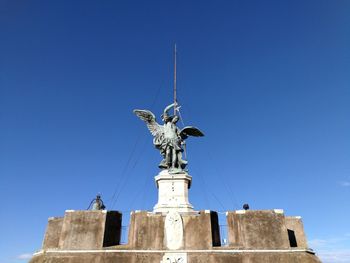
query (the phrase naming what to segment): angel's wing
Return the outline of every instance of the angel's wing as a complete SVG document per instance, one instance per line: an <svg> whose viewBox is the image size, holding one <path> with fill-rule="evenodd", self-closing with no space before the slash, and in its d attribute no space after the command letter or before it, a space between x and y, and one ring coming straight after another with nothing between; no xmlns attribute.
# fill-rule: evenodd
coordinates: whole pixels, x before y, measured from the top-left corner
<svg viewBox="0 0 350 263"><path fill-rule="evenodd" d="M133 111L141 120L145 121L149 130L153 136L158 136L163 133L163 126L159 125L156 121L155 115L150 111L146 110L140 110L136 109Z"/></svg>
<svg viewBox="0 0 350 263"><path fill-rule="evenodd" d="M201 137L205 135L197 128L192 126L187 126L183 128L180 132L180 136L182 139L186 139L188 136Z"/></svg>

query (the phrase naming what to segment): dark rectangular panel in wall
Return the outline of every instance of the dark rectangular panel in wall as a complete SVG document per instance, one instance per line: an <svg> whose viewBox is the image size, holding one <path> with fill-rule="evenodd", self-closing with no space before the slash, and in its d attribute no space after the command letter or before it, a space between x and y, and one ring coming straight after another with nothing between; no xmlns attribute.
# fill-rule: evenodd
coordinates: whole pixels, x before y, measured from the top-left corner
<svg viewBox="0 0 350 263"><path fill-rule="evenodd" d="M108 211L107 214L105 224L104 238L103 243L103 247L113 246L118 245L120 244L121 234L122 218L122 214L117 211Z"/></svg>

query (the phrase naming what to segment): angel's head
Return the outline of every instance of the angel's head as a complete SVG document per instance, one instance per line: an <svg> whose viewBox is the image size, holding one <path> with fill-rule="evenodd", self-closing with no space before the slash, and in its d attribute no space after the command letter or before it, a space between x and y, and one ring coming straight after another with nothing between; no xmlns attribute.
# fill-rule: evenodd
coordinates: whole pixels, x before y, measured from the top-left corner
<svg viewBox="0 0 350 263"><path fill-rule="evenodd" d="M169 116L166 114L162 114L161 117L162 121L166 123L170 121L170 116Z"/></svg>

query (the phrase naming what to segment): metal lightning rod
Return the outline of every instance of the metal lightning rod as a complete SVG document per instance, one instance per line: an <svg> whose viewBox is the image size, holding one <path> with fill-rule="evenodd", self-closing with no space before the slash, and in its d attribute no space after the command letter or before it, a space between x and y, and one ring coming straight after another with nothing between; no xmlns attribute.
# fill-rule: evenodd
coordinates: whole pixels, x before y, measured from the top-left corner
<svg viewBox="0 0 350 263"><path fill-rule="evenodd" d="M176 112L177 110L177 104L176 106L177 100L177 90L176 83L177 71L176 73L177 67L177 53L176 44L175 42L174 53L174 116L178 115L177 114Z"/></svg>

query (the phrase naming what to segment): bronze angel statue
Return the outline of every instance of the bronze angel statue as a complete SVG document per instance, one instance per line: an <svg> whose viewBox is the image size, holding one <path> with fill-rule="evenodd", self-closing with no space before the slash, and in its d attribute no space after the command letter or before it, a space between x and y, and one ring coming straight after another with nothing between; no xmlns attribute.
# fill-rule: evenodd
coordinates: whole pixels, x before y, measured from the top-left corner
<svg viewBox="0 0 350 263"><path fill-rule="evenodd" d="M159 165L159 168L163 169L176 170L184 170L188 162L182 158L182 154L184 150L185 140L190 136L200 137L205 135L199 130L195 127L191 126L187 126L180 130L176 125L179 119L177 115L172 116L168 113L170 109L178 106L174 103L165 108L163 113L161 117L164 123L163 125L157 124L155 115L151 111L147 110L141 110L135 109L134 112L140 119L146 122L148 128L153 136L154 136L153 143L156 148L159 149L163 159Z"/></svg>

